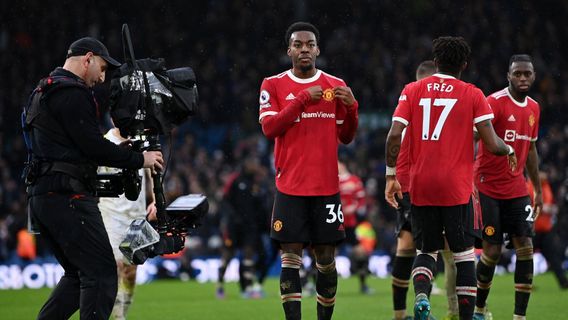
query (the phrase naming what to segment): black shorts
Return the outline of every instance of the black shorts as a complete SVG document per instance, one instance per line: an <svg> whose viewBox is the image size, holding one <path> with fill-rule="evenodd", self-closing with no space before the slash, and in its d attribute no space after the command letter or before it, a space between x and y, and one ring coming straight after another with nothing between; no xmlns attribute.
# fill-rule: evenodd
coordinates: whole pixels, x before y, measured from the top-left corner
<svg viewBox="0 0 568 320"><path fill-rule="evenodd" d="M345 232L343 224L344 219L341 210L341 205L339 193L329 196L295 196L283 194L279 191L276 191L275 199L271 222L271 238L279 242L288 243L303 243L307 245L316 244L337 244L345 238Z"/></svg>
<svg viewBox="0 0 568 320"><path fill-rule="evenodd" d="M344 244L349 244L347 245L355 246L359 244L359 240L357 239L356 232L355 233L356 229L355 227L345 227L345 232L346 236Z"/></svg>
<svg viewBox="0 0 568 320"><path fill-rule="evenodd" d="M412 213L411 218L412 222L412 232L417 249L425 253L443 249L445 244L444 237L447 239L451 252L461 252L474 245L475 239L480 237L480 230L475 228L475 214L473 209L472 200L466 204L454 206L418 206L412 205Z"/></svg>
<svg viewBox="0 0 568 320"><path fill-rule="evenodd" d="M238 223L229 222L229 224L227 227L226 234L224 234L224 242L227 247L241 248L245 246L255 247L261 240L261 236L256 224L256 223L249 224L240 222Z"/></svg>
<svg viewBox="0 0 568 320"><path fill-rule="evenodd" d="M533 210L529 196L510 199L495 199L480 192L480 199L483 217L483 240L493 244L504 244L504 234L506 233L511 237L534 237L533 226L534 222L533 215Z"/></svg>
<svg viewBox="0 0 568 320"><path fill-rule="evenodd" d="M397 198L400 207L396 209L397 213L397 223L395 229L395 233L398 238L402 230L409 231L407 232L412 232L411 219L411 207L410 196L408 192L404 192L402 200Z"/></svg>

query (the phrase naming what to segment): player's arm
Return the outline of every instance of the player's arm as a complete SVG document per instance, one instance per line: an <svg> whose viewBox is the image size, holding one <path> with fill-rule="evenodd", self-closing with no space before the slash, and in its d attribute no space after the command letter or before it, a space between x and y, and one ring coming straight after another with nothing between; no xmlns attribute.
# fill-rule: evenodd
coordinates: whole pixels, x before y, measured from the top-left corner
<svg viewBox="0 0 568 320"><path fill-rule="evenodd" d="M535 220L541 210L543 205L543 200L542 187L539 174L539 167L538 165L539 159L535 141L532 141L530 146L526 163L526 167L528 175L534 187L534 208Z"/></svg>
<svg viewBox="0 0 568 320"><path fill-rule="evenodd" d="M153 180L150 169L144 169L145 181L144 191L146 196L147 207L146 212L146 217L148 221L152 221L157 220L156 213L157 215L157 209L155 205L155 196L153 190Z"/></svg>
<svg viewBox="0 0 568 320"><path fill-rule="evenodd" d="M508 156L508 160L512 171L516 171L517 161L516 156L513 148L505 143L501 138L497 136L493 127L491 120L487 119L479 122L475 124L481 140L489 152L499 156Z"/></svg>
<svg viewBox="0 0 568 320"><path fill-rule="evenodd" d="M305 107L312 102L318 101L322 98L323 91L320 85L301 90L296 97L279 111L268 111L262 112L262 104L261 107L261 112L259 121L260 121L264 135L269 139L273 139L284 134L289 128L293 126L296 120L301 114ZM276 102L271 100L271 104Z"/></svg>
<svg viewBox="0 0 568 320"><path fill-rule="evenodd" d="M474 125L473 130L473 134L474 142L477 143L480 139L480 137L476 127Z"/></svg>
<svg viewBox="0 0 568 320"><path fill-rule="evenodd" d="M385 149L387 169L386 175L385 198L388 203L394 208L398 208L398 203L395 196L396 195L402 200L402 195L400 183L396 180L396 164L402 141L402 133L406 125L398 121L393 121L386 140L386 151Z"/></svg>
<svg viewBox="0 0 568 320"><path fill-rule="evenodd" d="M350 88L346 86L338 86L333 89L335 96L346 110L345 116L343 120L343 123L338 125L338 137L340 141L344 144L350 143L353 139L355 135L358 124L358 103L355 98Z"/></svg>

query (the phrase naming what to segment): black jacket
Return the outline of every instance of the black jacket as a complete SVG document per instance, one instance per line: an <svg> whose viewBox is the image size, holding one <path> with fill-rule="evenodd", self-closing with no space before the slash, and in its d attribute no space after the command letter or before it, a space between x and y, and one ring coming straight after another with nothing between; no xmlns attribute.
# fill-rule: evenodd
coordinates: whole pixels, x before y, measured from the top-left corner
<svg viewBox="0 0 568 320"><path fill-rule="evenodd" d="M57 136L52 132L32 126L31 136L34 158L46 162L63 162L90 167L94 175L97 166L104 166L135 169L143 166L144 159L142 154L120 147L105 139L99 128L98 107L90 89L85 86L67 86L53 90L49 94L41 107L47 109L41 111L49 113L55 123L53 125L59 126L55 132L63 132ZM64 76L82 83L82 80L74 74L62 68L57 68L49 76Z"/></svg>

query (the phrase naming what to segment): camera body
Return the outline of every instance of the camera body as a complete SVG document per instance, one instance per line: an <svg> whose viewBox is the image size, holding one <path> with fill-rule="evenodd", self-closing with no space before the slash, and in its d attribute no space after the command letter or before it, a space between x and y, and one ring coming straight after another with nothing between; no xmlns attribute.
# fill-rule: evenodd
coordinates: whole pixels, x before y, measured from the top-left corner
<svg viewBox="0 0 568 320"><path fill-rule="evenodd" d="M120 130L122 137L133 137L146 134L168 134L177 125L181 124L189 117L197 114L198 106L198 94L195 74L190 67L185 67L167 70L163 59L146 59L136 60L136 68L128 64L122 65L115 73L111 82L111 94L110 98L111 116L115 124Z"/></svg>
<svg viewBox="0 0 568 320"><path fill-rule="evenodd" d="M98 172L95 188L96 195L99 197L117 197L124 193L126 198L131 201L135 201L139 197L141 190L141 178L137 170L133 169L122 169L124 170L117 171L113 173L109 172Z"/></svg>

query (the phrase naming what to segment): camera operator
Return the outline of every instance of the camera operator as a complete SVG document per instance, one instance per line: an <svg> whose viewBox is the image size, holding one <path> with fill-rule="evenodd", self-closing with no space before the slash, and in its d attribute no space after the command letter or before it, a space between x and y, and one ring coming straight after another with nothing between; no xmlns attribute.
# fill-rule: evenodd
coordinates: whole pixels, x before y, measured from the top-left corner
<svg viewBox="0 0 568 320"><path fill-rule="evenodd" d="M95 85L104 81L106 71L121 65L110 57L107 48L96 39L88 37L79 39L71 44L63 67L55 69L47 78L42 80L30 98L30 103L25 111L24 133L28 129L32 159L25 171L31 216L65 271L63 276L38 315L38 319L67 319L79 308L81 319L108 319L114 303L117 290L117 267L98 206L94 188L97 166L103 166L138 169L143 167L162 171L163 160L160 152L146 152L142 154L118 146L104 138L99 129L98 106L90 89Z"/></svg>

